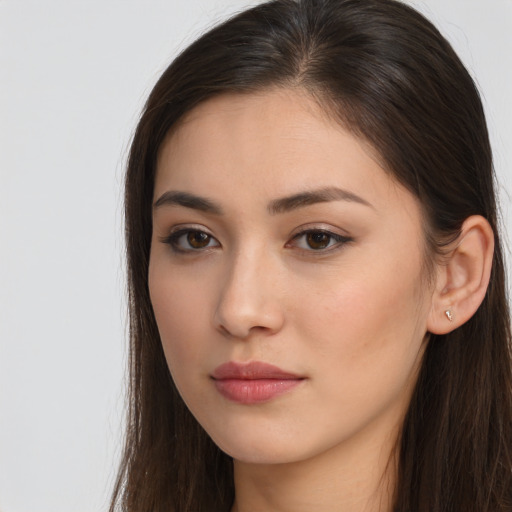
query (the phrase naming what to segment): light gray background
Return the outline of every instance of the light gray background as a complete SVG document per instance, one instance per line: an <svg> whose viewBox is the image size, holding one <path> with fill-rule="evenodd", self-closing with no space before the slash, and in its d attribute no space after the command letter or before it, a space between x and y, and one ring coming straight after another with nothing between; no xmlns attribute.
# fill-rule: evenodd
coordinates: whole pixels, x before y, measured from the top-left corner
<svg viewBox="0 0 512 512"><path fill-rule="evenodd" d="M193 40L206 26L249 4L243 0L195 0L141 1L0 0L0 511L5 512L80 512L106 510L120 447L123 404L122 394L125 357L125 311L122 251L121 183L127 147L145 96L174 53ZM432 0L416 3L446 34L479 82L486 107L495 155L508 239L512 234L512 122L511 90L512 78L512 0Z"/></svg>

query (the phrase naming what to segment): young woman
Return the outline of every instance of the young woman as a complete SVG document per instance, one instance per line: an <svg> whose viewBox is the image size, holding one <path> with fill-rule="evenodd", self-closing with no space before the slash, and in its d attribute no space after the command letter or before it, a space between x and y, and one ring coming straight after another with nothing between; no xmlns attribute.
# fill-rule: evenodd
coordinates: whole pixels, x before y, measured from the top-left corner
<svg viewBox="0 0 512 512"><path fill-rule="evenodd" d="M150 95L133 139L126 180L126 220L131 324L130 405L125 454L110 510L143 511L270 511L492 512L512 510L512 390L509 317L493 187L492 161L483 109L475 85L448 43L424 17L396 0L276 0L245 11L207 33L182 53L163 74Z"/></svg>

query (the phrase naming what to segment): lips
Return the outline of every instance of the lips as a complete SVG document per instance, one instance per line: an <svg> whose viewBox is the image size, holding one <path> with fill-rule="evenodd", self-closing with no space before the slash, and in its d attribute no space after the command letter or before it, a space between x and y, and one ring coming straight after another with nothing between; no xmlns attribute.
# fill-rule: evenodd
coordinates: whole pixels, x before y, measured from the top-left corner
<svg viewBox="0 0 512 512"><path fill-rule="evenodd" d="M266 402L293 389L303 381L304 377L285 371L276 366L261 362L252 362L244 364L232 362L228 362L217 367L211 375L215 386L221 395L231 401L246 405Z"/></svg>

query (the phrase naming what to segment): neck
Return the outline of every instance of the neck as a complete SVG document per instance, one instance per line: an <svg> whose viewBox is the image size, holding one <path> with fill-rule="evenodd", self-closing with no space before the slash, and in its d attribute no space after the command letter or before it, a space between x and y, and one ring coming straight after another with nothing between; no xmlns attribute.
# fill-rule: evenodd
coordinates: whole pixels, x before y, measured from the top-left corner
<svg viewBox="0 0 512 512"><path fill-rule="evenodd" d="M396 434L386 443L382 444L382 439L359 439L347 444L345 443L309 459L283 464L252 464L234 460L235 489L236 497L232 512L311 512L331 512L343 510L345 512L388 512L392 511L393 492L396 481Z"/></svg>

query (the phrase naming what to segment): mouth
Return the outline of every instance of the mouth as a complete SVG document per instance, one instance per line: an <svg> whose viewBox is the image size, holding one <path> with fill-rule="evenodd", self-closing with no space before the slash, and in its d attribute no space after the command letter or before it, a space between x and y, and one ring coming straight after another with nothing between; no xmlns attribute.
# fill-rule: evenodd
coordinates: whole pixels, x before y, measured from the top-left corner
<svg viewBox="0 0 512 512"><path fill-rule="evenodd" d="M267 402L297 387L306 378L299 375L285 371L276 366L267 363L259 362L242 363L228 362L217 367L212 374L211 377L218 392L227 399L234 402L247 405Z"/></svg>

